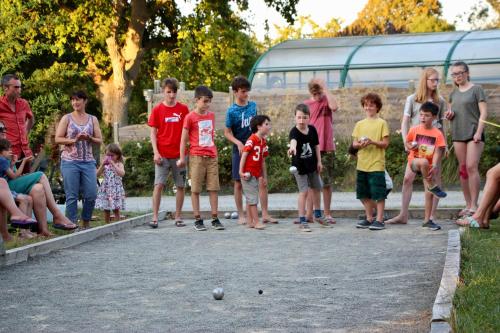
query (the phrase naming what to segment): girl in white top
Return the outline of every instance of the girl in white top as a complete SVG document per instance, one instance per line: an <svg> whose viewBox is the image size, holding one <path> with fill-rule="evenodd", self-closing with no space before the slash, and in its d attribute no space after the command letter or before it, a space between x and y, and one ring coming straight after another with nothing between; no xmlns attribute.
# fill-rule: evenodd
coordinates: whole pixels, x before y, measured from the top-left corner
<svg viewBox="0 0 500 333"><path fill-rule="evenodd" d="M429 101L439 106L439 111L437 119L434 126L441 129L444 136L444 129L442 119L447 109L447 104L444 98L440 96L438 89L439 81L439 74L437 70L433 68L426 68L422 71L416 92L408 97L405 104L403 118L401 126L401 132L403 140L405 143L409 128L420 124L420 108L422 104ZM408 210L411 199L413 187L413 182L416 175L407 164L405 171L402 190L402 203L400 213L395 217L385 222L389 224L406 224L408 220L409 214ZM435 176L436 183L441 187L441 170L440 165L434 165L431 170ZM439 199L434 196L430 219L433 220L438 205Z"/></svg>

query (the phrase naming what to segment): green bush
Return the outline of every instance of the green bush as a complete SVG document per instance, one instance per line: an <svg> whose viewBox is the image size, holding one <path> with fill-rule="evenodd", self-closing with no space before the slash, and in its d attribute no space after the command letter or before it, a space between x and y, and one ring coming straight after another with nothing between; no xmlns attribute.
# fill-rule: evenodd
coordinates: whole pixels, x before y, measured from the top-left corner
<svg viewBox="0 0 500 333"><path fill-rule="evenodd" d="M129 196L151 193L154 179L154 166L152 160L153 153L149 140L138 142L129 142L124 145L123 149L126 160L125 166L127 174L124 180L126 189ZM266 161L268 176L268 187L270 193L283 192L293 192L297 191L296 183L289 172L290 160L287 154L289 141L287 131L273 132L268 138L269 156ZM351 191L355 189L356 161L349 158L347 151L351 141L346 139L336 141L336 156L334 182L334 191ZM393 179L395 188L399 189L402 184L407 158L400 135L394 132L390 137L390 144L386 152L386 169ZM232 145L227 141L220 130L215 135L215 141L218 151L220 185L223 193L232 193L231 164ZM486 134L487 140L480 164L480 170L483 181L487 170L499 162L499 151L500 133L488 128ZM457 172L458 168L453 149L451 149L448 157L443 160L443 183L447 186L459 186ZM170 177L166 188L168 193L172 193L173 184ZM449 147L452 139L448 138Z"/></svg>

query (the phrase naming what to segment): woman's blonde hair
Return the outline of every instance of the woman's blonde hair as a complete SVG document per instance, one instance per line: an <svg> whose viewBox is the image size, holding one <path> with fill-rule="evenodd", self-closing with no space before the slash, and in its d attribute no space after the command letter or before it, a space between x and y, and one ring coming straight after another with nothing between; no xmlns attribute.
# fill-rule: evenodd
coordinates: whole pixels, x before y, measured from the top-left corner
<svg viewBox="0 0 500 333"><path fill-rule="evenodd" d="M427 96L427 79L432 75L438 75L439 77L439 72L435 68L427 67L422 71L416 93L415 101L419 103L423 103L427 101L430 97L435 104L439 105L439 93L437 87L431 94L431 96Z"/></svg>

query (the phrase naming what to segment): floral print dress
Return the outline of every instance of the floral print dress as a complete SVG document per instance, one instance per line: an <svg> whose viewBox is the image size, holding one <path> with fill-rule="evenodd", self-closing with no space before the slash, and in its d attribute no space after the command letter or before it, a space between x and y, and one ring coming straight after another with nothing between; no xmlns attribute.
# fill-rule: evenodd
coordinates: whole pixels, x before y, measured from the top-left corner
<svg viewBox="0 0 500 333"><path fill-rule="evenodd" d="M107 210L125 210L125 193L124 188L122 182L122 177L118 176L113 168L109 163L104 166L104 181L100 186L98 190L96 204L96 209Z"/></svg>

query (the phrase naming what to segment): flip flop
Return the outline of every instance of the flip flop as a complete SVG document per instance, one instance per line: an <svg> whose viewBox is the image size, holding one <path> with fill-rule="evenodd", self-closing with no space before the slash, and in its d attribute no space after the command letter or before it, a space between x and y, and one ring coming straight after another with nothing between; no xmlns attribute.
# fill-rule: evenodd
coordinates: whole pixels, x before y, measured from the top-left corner
<svg viewBox="0 0 500 333"><path fill-rule="evenodd" d="M176 220L175 222L175 226L179 227L183 227L186 226L184 222L181 220Z"/></svg>
<svg viewBox="0 0 500 333"><path fill-rule="evenodd" d="M471 215L470 212L470 210L466 208L462 209L458 214L458 217L464 217L470 215Z"/></svg>
<svg viewBox="0 0 500 333"><path fill-rule="evenodd" d="M78 225L75 224L74 227L69 226L65 224L54 224L56 223L52 224L53 228L63 230L74 230L78 228Z"/></svg>
<svg viewBox="0 0 500 333"><path fill-rule="evenodd" d="M158 228L158 221L151 221L150 223L149 221L149 226L154 229Z"/></svg>
<svg viewBox="0 0 500 333"><path fill-rule="evenodd" d="M279 221L275 219L270 217L269 219L263 219L263 221L261 222L265 223L274 224L278 224L279 222Z"/></svg>
<svg viewBox="0 0 500 333"><path fill-rule="evenodd" d="M15 228L28 229L30 229L32 226L37 224L38 223L36 220L29 218L27 219L12 219L10 222L11 226Z"/></svg>

